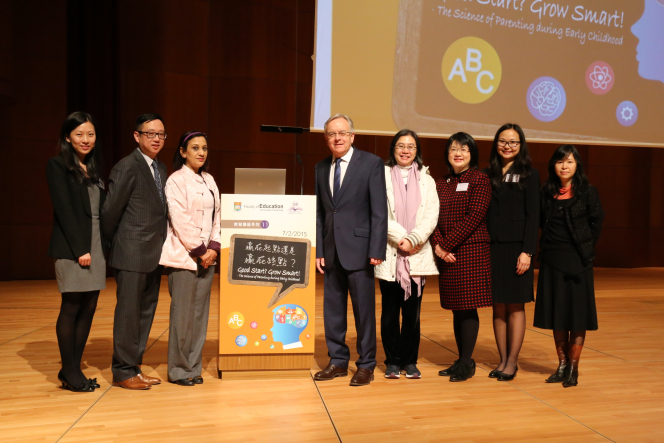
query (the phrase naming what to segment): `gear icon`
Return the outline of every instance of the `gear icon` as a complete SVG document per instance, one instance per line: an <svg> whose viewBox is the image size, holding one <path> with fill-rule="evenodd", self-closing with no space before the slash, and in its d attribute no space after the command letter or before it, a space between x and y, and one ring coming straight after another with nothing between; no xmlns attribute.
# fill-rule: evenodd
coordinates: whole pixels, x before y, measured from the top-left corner
<svg viewBox="0 0 664 443"><path fill-rule="evenodd" d="M617 120L620 125L627 127L634 125L637 121L639 117L639 110L636 104L627 100L622 102L616 107L615 114Z"/></svg>
<svg viewBox="0 0 664 443"><path fill-rule="evenodd" d="M628 106L626 106L622 108L621 112L621 116L623 120L628 121L632 120L633 116L634 116L634 112L632 108Z"/></svg>

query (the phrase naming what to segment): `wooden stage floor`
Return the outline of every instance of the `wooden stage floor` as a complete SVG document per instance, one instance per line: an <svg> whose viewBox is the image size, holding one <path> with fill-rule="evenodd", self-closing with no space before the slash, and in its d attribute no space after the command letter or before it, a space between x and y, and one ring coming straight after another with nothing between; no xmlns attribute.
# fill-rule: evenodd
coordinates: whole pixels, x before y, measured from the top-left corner
<svg viewBox="0 0 664 443"><path fill-rule="evenodd" d="M543 381L558 365L550 332L528 327L520 359L520 369L514 381L502 384L486 376L498 361L493 338L490 309L480 309L480 334L474 357L478 365L476 376L465 383L451 383L436 372L456 359L450 312L439 308L436 279L431 279L424 293L420 358L421 380L384 380L384 364L378 364L376 379L369 387L348 387L350 377L315 383L312 379L244 381L216 379L217 297L215 282L208 339L204 352L205 384L189 388L164 383L148 391L129 391L110 386L115 281L111 279L102 293L84 357L86 376L98 378L102 387L93 393L74 393L58 388L59 355L54 331L60 300L55 281L26 281L0 282L0 441L7 442L292 442L606 442L664 442L664 268L650 269L596 269L596 283L600 330L588 333L586 346L581 358L579 386L567 389ZM143 368L146 373L166 380L169 298L165 279ZM327 363L322 320L322 279L317 280L316 352L311 373ZM351 325L347 340L354 350L355 332ZM532 324L533 303L527 305L528 324ZM384 361L382 345L378 343L378 361ZM355 324L349 311L349 325Z"/></svg>

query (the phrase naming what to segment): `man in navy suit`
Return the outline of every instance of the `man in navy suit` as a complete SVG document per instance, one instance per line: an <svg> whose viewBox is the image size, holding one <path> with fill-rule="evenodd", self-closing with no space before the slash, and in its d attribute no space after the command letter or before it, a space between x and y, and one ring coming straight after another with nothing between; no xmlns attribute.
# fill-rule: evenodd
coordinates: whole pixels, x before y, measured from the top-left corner
<svg viewBox="0 0 664 443"><path fill-rule="evenodd" d="M324 275L324 313L325 335L330 361L325 369L315 374L315 380L328 380L348 374L350 351L345 342L347 327L347 303L349 290L353 309L357 334L358 369L351 381L350 386L368 385L373 379L373 372L376 365L376 334L374 266L380 264L385 258L387 242L387 225L388 221L385 176L383 162L378 156L353 148L354 132L352 120L348 116L337 114L326 121L324 134L332 155L316 165L317 225L317 240L316 267Z"/></svg>

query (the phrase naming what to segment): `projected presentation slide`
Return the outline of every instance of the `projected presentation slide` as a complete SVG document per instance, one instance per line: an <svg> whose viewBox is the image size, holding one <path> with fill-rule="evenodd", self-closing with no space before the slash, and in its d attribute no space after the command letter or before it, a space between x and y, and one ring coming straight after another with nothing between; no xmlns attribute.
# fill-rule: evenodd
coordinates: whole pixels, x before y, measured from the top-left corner
<svg viewBox="0 0 664 443"><path fill-rule="evenodd" d="M464 130L479 138L492 138L497 128L505 122L520 123L531 140L647 146L664 146L664 0L565 0L553 1L531 0L362 0L318 0L314 103L311 128L320 129L329 115L340 111L354 118L357 132L392 133L404 128L435 136L444 136Z"/></svg>

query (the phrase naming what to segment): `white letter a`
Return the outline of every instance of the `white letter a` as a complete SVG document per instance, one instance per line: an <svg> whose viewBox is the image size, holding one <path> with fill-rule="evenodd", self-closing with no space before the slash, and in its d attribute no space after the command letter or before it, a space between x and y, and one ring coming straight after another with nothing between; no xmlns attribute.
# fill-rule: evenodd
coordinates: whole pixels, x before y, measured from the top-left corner
<svg viewBox="0 0 664 443"><path fill-rule="evenodd" d="M462 80L465 84L467 81L465 73L463 68L463 64L460 58L457 58L455 62L448 78L448 80L453 80L454 76L456 75L460 75L462 79Z"/></svg>

